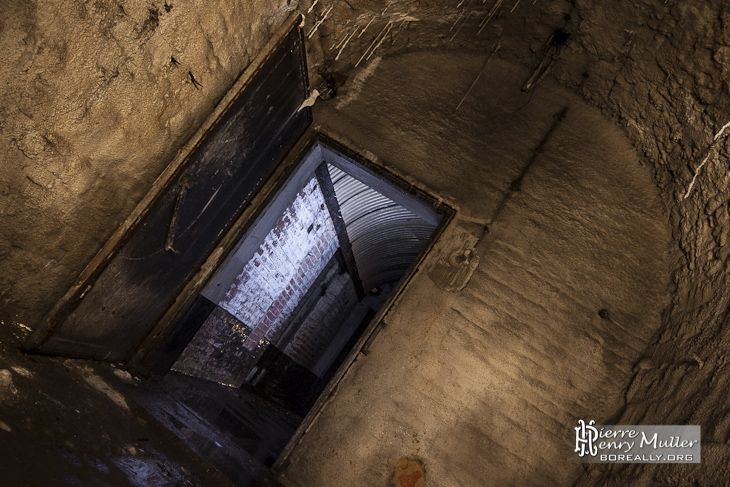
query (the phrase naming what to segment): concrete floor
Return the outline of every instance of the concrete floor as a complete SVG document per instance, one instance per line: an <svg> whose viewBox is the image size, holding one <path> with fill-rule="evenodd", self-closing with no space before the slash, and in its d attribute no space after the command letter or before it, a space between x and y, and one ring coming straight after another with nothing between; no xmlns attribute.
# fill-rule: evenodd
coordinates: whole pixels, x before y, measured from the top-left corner
<svg viewBox="0 0 730 487"><path fill-rule="evenodd" d="M139 382L120 369L106 363L22 354L20 347L27 329L19 323L3 323L0 329L0 484L10 486L34 486L47 485L75 487L100 486L168 487L193 486L197 487L234 485L191 451L185 444L134 402L127 391L139 387Z"/></svg>

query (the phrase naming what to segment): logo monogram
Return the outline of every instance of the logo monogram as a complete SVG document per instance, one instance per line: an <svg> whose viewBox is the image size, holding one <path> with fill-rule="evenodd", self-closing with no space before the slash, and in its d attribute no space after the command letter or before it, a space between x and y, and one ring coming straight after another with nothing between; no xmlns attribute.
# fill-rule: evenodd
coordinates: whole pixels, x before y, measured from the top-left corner
<svg viewBox="0 0 730 487"><path fill-rule="evenodd" d="M587 425L583 419L578 420L579 426L575 427L576 435L576 446L574 451L582 457L588 454L592 456L596 456L598 452L595 443L599 436L597 428L594 427L595 421L591 420Z"/></svg>

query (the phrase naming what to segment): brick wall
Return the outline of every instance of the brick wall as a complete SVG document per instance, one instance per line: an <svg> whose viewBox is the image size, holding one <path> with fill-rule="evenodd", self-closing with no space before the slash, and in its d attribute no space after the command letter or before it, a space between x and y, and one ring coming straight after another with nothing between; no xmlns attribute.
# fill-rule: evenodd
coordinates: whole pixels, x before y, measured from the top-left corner
<svg viewBox="0 0 730 487"><path fill-rule="evenodd" d="M258 356L270 339L291 314L338 248L337 236L316 179L312 178L297 195L259 247L251 260L244 266L219 305L252 331L240 333L217 320L206 321L173 368L185 373L237 386L243 383L247 370L241 370L241 365L251 363L252 354Z"/></svg>
<svg viewBox="0 0 730 487"><path fill-rule="evenodd" d="M269 338L291 314L298 303L338 248L337 237L321 192L314 177L298 194L294 202L290 205L254 255L234 281L220 305L254 330L243 346L251 350L262 338Z"/></svg>

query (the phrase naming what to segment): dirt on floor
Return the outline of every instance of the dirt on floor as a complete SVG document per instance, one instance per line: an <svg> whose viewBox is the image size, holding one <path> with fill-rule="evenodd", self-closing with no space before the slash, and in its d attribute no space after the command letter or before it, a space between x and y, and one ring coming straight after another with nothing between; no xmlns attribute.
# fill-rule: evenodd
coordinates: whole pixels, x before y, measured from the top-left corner
<svg viewBox="0 0 730 487"><path fill-rule="evenodd" d="M146 487L181 486L200 487L233 485L227 479L205 464L177 438L132 401L124 391L140 382L127 372L108 363L26 354L21 351L21 343L29 331L29 327L17 322L2 322L0 326L0 477L2 485L13 486L127 486Z"/></svg>

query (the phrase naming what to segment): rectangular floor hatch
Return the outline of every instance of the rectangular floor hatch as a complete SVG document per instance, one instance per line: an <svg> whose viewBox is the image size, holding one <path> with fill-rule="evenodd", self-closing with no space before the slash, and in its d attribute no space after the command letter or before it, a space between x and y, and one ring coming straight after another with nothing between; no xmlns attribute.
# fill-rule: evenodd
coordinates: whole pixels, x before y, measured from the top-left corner
<svg viewBox="0 0 730 487"><path fill-rule="evenodd" d="M283 460L352 362L361 352L366 354L369 340L376 335L392 302L406 289L407 282L451 215L453 210L393 177L322 134L315 133L296 158L292 155L291 170L284 174L228 252L216 259L215 271L185 299L188 303L141 357L143 368L161 375L174 400L193 410L232 439L240 456L248 457L259 473Z"/></svg>

